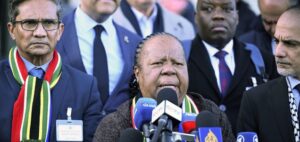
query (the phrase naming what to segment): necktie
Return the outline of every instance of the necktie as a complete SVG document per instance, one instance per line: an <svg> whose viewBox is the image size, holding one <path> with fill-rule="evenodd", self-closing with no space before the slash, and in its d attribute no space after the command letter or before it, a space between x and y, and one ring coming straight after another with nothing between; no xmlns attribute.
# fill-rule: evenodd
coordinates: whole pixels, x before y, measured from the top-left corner
<svg viewBox="0 0 300 142"><path fill-rule="evenodd" d="M227 52L221 50L215 54L215 58L216 56L219 60L219 76L220 78L221 92L223 98L226 94L227 92L227 90L231 82L232 76L232 75L229 68L226 63L225 61L225 57L227 54Z"/></svg>
<svg viewBox="0 0 300 142"><path fill-rule="evenodd" d="M29 71L30 76L31 75L40 78L38 79L42 79L44 75L44 72L42 68L35 68Z"/></svg>
<svg viewBox="0 0 300 142"><path fill-rule="evenodd" d="M94 27L95 32L94 47L94 52L93 57L94 55L93 73L96 78L98 82L98 88L100 93L101 99L103 102L104 105L109 95L109 82L108 69L106 52L103 44L101 40L101 32L105 30L102 25L98 25Z"/></svg>

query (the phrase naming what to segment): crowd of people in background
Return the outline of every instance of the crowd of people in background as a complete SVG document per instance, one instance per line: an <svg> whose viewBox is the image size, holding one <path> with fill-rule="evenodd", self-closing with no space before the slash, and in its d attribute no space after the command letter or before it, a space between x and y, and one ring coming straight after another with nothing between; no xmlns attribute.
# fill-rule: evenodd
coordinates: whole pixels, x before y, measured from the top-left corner
<svg viewBox="0 0 300 142"><path fill-rule="evenodd" d="M139 98L156 99L160 91L167 88L175 91L178 105L184 113L198 114L202 111L209 111L215 116L222 131L223 142L235 142L238 132L251 131L257 133L259 141L273 142L300 141L300 106L300 23L300 0L257 0L260 12L257 16L248 4L241 0L175 0L79 0L75 7L66 0L62 1L52 0L9 0L9 20L7 27L11 38L16 44L10 50L7 59L0 59L0 120L3 124L0 129L0 141L81 141L108 142L117 141L123 130L135 127L133 111ZM174 130L179 130L178 125L174 125Z"/></svg>

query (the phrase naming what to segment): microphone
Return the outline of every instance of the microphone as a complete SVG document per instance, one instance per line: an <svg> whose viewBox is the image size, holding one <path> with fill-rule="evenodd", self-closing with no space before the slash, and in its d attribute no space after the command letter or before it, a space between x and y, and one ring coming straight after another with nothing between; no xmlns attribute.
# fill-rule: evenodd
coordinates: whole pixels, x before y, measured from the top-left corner
<svg viewBox="0 0 300 142"><path fill-rule="evenodd" d="M240 132L239 134L238 132L237 141L238 142L258 142L258 138L256 133L254 132Z"/></svg>
<svg viewBox="0 0 300 142"><path fill-rule="evenodd" d="M150 131L149 124L151 120L152 114L153 109L155 108L157 104L155 100L151 98L139 98L137 102L134 111L134 121L133 119L135 126L136 124L137 129L144 132L144 135L147 141L150 141Z"/></svg>
<svg viewBox="0 0 300 142"><path fill-rule="evenodd" d="M177 122L180 122L182 118L182 112L181 108L176 105L178 105L178 101L176 92L173 89L169 88L163 88L158 94L157 99L157 103L159 104L152 112L152 118L151 123L157 124L159 119L164 115L168 116Z"/></svg>
<svg viewBox="0 0 300 142"><path fill-rule="evenodd" d="M193 132L196 128L196 118L197 114L193 113L183 113L182 116L182 120L180 124L179 125L179 132L185 133L189 133L189 134Z"/></svg>
<svg viewBox="0 0 300 142"><path fill-rule="evenodd" d="M143 136L140 131L137 130L133 128L128 128L124 130L123 130L120 135L118 142L143 142Z"/></svg>
<svg viewBox="0 0 300 142"><path fill-rule="evenodd" d="M203 142L207 140L205 139L209 139L215 141L222 142L222 134L220 126L219 128L219 123L217 117L216 119L216 115L211 112L204 110L205 111L201 111L196 118L196 123L198 130L198 137L200 142Z"/></svg>
<svg viewBox="0 0 300 142"><path fill-rule="evenodd" d="M154 134L152 141L153 142L157 142L160 132L161 134L161 141L163 142L167 142L171 141L172 135L173 123L175 124L180 122L182 118L182 112L181 108L177 106L178 104L178 100L176 92L173 89L169 88L164 88L159 92L157 97L157 101L159 105L155 108L153 109L152 114L152 118L151 123L156 124L158 125L157 129Z"/></svg>

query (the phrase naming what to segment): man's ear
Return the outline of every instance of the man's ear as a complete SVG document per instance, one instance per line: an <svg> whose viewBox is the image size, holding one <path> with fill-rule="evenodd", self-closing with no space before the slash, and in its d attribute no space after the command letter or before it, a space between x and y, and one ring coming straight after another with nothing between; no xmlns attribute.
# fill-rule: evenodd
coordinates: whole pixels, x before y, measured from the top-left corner
<svg viewBox="0 0 300 142"><path fill-rule="evenodd" d="M59 41L61 37L64 30L64 24L62 23L60 23L58 28L57 31L57 41Z"/></svg>
<svg viewBox="0 0 300 142"><path fill-rule="evenodd" d="M139 68L136 66L134 66L134 73L137 81L138 83L138 80Z"/></svg>
<svg viewBox="0 0 300 142"><path fill-rule="evenodd" d="M7 25L8 30L10 35L13 40L15 40L14 29L15 31L15 25L11 22L10 21Z"/></svg>

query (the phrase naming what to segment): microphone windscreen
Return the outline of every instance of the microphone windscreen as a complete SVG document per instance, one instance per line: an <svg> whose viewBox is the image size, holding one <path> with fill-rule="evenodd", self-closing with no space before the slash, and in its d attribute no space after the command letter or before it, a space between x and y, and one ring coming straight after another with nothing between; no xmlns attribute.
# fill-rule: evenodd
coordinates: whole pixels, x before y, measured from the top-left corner
<svg viewBox="0 0 300 142"><path fill-rule="evenodd" d="M170 88L163 88L165 89L160 90L157 97L157 102L159 105L162 101L167 100L174 104L178 106L178 102L177 93L175 92L176 91Z"/></svg>
<svg viewBox="0 0 300 142"><path fill-rule="evenodd" d="M123 130L120 135L118 142L143 142L143 136L141 132L133 128L128 128L124 130Z"/></svg>
<svg viewBox="0 0 300 142"><path fill-rule="evenodd" d="M152 112L154 108L155 108L157 104L155 100L151 98L139 98L137 102L134 111L134 122L137 128L141 131L143 131L143 124L145 124L150 123L152 115Z"/></svg>
<svg viewBox="0 0 300 142"><path fill-rule="evenodd" d="M196 118L197 114L193 113L183 113L182 118L182 120L179 126L179 132L188 133L190 133L196 129Z"/></svg>
<svg viewBox="0 0 300 142"><path fill-rule="evenodd" d="M238 132L237 141L238 142L258 142L258 138L256 133L254 132L240 132L239 134Z"/></svg>
<svg viewBox="0 0 300 142"><path fill-rule="evenodd" d="M196 118L196 122L197 128L202 127L219 127L219 123L217 118L216 115L209 111L205 110L204 110L200 112Z"/></svg>

